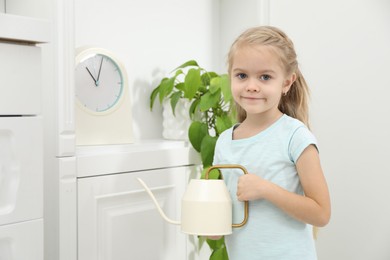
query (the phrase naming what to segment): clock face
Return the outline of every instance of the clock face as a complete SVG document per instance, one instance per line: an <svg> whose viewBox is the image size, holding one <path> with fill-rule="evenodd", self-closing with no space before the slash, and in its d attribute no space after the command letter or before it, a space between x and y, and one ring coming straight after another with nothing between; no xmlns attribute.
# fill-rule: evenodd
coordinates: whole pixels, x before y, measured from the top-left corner
<svg viewBox="0 0 390 260"><path fill-rule="evenodd" d="M76 66L75 75L75 82L76 86L75 93L80 105L93 113L104 113L113 110L120 100L123 93L124 83L123 76L119 66L113 59L106 55L98 53L92 53L82 58L81 59Z"/></svg>

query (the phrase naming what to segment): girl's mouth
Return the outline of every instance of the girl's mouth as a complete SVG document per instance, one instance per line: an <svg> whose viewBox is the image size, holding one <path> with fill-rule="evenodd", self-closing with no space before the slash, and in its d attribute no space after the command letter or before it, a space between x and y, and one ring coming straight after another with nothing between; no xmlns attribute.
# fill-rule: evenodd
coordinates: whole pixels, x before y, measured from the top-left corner
<svg viewBox="0 0 390 260"><path fill-rule="evenodd" d="M265 100L265 98L255 97L247 97L243 96L240 98L248 100Z"/></svg>

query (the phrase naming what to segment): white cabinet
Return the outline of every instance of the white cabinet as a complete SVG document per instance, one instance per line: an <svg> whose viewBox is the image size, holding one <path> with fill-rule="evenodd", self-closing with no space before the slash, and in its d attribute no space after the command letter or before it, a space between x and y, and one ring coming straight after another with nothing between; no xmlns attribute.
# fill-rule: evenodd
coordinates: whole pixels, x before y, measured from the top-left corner
<svg viewBox="0 0 390 260"><path fill-rule="evenodd" d="M180 231L180 227L165 222L160 216L151 199L136 179L138 177L144 180L154 193L167 216L180 221L181 199L188 181L196 175L198 164L200 163L198 155L186 142L157 140L153 141L144 141L129 145L78 147L76 156L78 178L77 182L78 248L78 260L110 260L133 259L158 260L187 259L188 237Z"/></svg>
<svg viewBox="0 0 390 260"><path fill-rule="evenodd" d="M41 51L39 47L27 45L21 45L5 43L0 43L0 56L3 62L0 62L0 76L1 80L0 87L0 112L4 115L35 115L40 113L41 109Z"/></svg>
<svg viewBox="0 0 390 260"><path fill-rule="evenodd" d="M0 132L0 259L16 259L43 260L43 126L41 112L42 79L41 50L36 44L48 41L50 28L49 23L39 19L25 17L8 14L0 13Z"/></svg>
<svg viewBox="0 0 390 260"><path fill-rule="evenodd" d="M35 219L42 218L43 214L43 159L42 161L43 152L42 121L40 117L0 117L0 225Z"/></svg>
<svg viewBox="0 0 390 260"><path fill-rule="evenodd" d="M43 219L37 219L35 220L6 225L0 225L0 260L20 260L24 259L35 260L43 260L43 231Z"/></svg>
<svg viewBox="0 0 390 260"><path fill-rule="evenodd" d="M38 117L0 117L0 259L24 259L39 260L43 259L43 166L42 155L43 151L42 142L42 120Z"/></svg>
<svg viewBox="0 0 390 260"><path fill-rule="evenodd" d="M157 260L186 259L186 236L180 231L180 227L165 222L160 216L151 199L135 178L140 177L150 186L168 217L180 220L180 202L187 180L190 171L195 169L191 167L176 167L172 168L135 172L123 173L96 177L82 178L78 180L78 245L79 251L78 260L101 259L107 260L144 259Z"/></svg>

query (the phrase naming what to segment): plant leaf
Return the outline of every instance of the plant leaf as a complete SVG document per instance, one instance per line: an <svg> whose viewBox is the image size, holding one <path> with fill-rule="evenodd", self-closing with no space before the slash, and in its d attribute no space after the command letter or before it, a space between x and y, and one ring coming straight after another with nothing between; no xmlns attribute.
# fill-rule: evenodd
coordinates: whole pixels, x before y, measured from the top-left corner
<svg viewBox="0 0 390 260"><path fill-rule="evenodd" d="M198 250L202 250L201 249L206 241L207 244L206 239L207 241L207 237L203 236L198 236L198 242L199 240L198 246Z"/></svg>
<svg viewBox="0 0 390 260"><path fill-rule="evenodd" d="M223 97L225 102L228 103L232 101L231 87L230 83L230 79L228 75L226 74L224 74L220 76L221 81L220 82L220 87L222 91Z"/></svg>
<svg viewBox="0 0 390 260"><path fill-rule="evenodd" d="M159 89L160 85L156 87L152 92L150 96L150 110L154 109L153 108L154 103L156 98L159 93Z"/></svg>
<svg viewBox="0 0 390 260"><path fill-rule="evenodd" d="M213 94L210 92L208 92L201 97L200 104L200 110L204 112L211 108L212 107L217 106L218 102L219 104L221 94L221 90L218 90L217 92Z"/></svg>
<svg viewBox="0 0 390 260"><path fill-rule="evenodd" d="M203 139L201 143L201 148L200 150L203 167L207 167L212 165L214 154L215 146L217 141L217 137L213 137L208 134L203 138Z"/></svg>
<svg viewBox="0 0 390 260"><path fill-rule="evenodd" d="M227 252L226 247L222 247L218 249L214 251L213 251L209 259L212 260L229 260Z"/></svg>
<svg viewBox="0 0 390 260"><path fill-rule="evenodd" d="M207 238L207 243L212 251L216 250L217 248L217 242L216 240L208 239Z"/></svg>
<svg viewBox="0 0 390 260"><path fill-rule="evenodd" d="M199 67L196 61L194 60L190 60L186 62L174 69L173 71L183 68L190 66L195 66Z"/></svg>
<svg viewBox="0 0 390 260"><path fill-rule="evenodd" d="M202 81L205 86L209 86L210 84L211 79L215 77L216 77L220 76L216 73L214 72L207 72L203 73L201 77L202 79Z"/></svg>
<svg viewBox="0 0 390 260"><path fill-rule="evenodd" d="M208 131L207 124L197 121L195 121L191 123L191 124L188 131L189 140L192 145L196 151L201 152L201 147L204 137L208 135Z"/></svg>
<svg viewBox="0 0 390 260"><path fill-rule="evenodd" d="M159 87L159 97L160 103L172 92L174 85L175 77L170 77L172 78L164 78L161 82L160 86Z"/></svg>
<svg viewBox="0 0 390 260"><path fill-rule="evenodd" d="M193 119L197 112L197 108L200 102L200 99L195 99L191 104L189 111L189 115L191 119Z"/></svg>
<svg viewBox="0 0 390 260"><path fill-rule="evenodd" d="M200 73L200 69L190 69L185 77L185 81L184 82L185 86L185 90L184 97L190 99L192 99L195 95L201 85L202 85Z"/></svg>
<svg viewBox="0 0 390 260"><path fill-rule="evenodd" d="M179 90L183 92L184 94L185 88L185 84L182 82L179 83L174 86L174 87Z"/></svg>
<svg viewBox="0 0 390 260"><path fill-rule="evenodd" d="M208 179L220 179L221 175L221 173L219 169L214 169L209 172ZM201 173L201 179L205 179L207 170L211 167L206 167L205 169L204 167Z"/></svg>
<svg viewBox="0 0 390 260"><path fill-rule="evenodd" d="M230 116L227 114L225 113L221 116L217 116L216 119L216 127L218 134L218 135L222 133L224 131L232 126L232 122Z"/></svg>
<svg viewBox="0 0 390 260"><path fill-rule="evenodd" d="M170 103L172 108L172 112L175 117L175 109L177 104L181 97L181 92L174 92L170 97Z"/></svg>
<svg viewBox="0 0 390 260"><path fill-rule="evenodd" d="M225 243L224 241L224 237L222 237L222 238L218 240L214 240L208 239L206 240L209 246L212 251L212 253L210 257L210 260L227 260L229 259L228 256L226 249Z"/></svg>
<svg viewBox="0 0 390 260"><path fill-rule="evenodd" d="M177 76L181 75L179 74L184 74L182 70L180 70L182 69L178 70L175 72L175 76L173 77L177 78Z"/></svg>
<svg viewBox="0 0 390 260"><path fill-rule="evenodd" d="M210 83L210 87L209 89L212 94L216 93L220 88L221 90L221 77L215 77L211 79Z"/></svg>

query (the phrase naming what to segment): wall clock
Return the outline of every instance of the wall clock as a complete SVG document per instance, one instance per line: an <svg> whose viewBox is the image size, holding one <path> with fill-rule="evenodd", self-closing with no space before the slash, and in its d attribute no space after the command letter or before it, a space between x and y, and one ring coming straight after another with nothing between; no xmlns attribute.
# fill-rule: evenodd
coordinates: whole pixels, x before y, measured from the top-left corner
<svg viewBox="0 0 390 260"><path fill-rule="evenodd" d="M127 75L125 68L115 55L109 51L101 48L89 47L76 49L75 80L75 118L76 140L76 145L97 145L112 144L133 143L133 138L132 121L131 108Z"/></svg>

